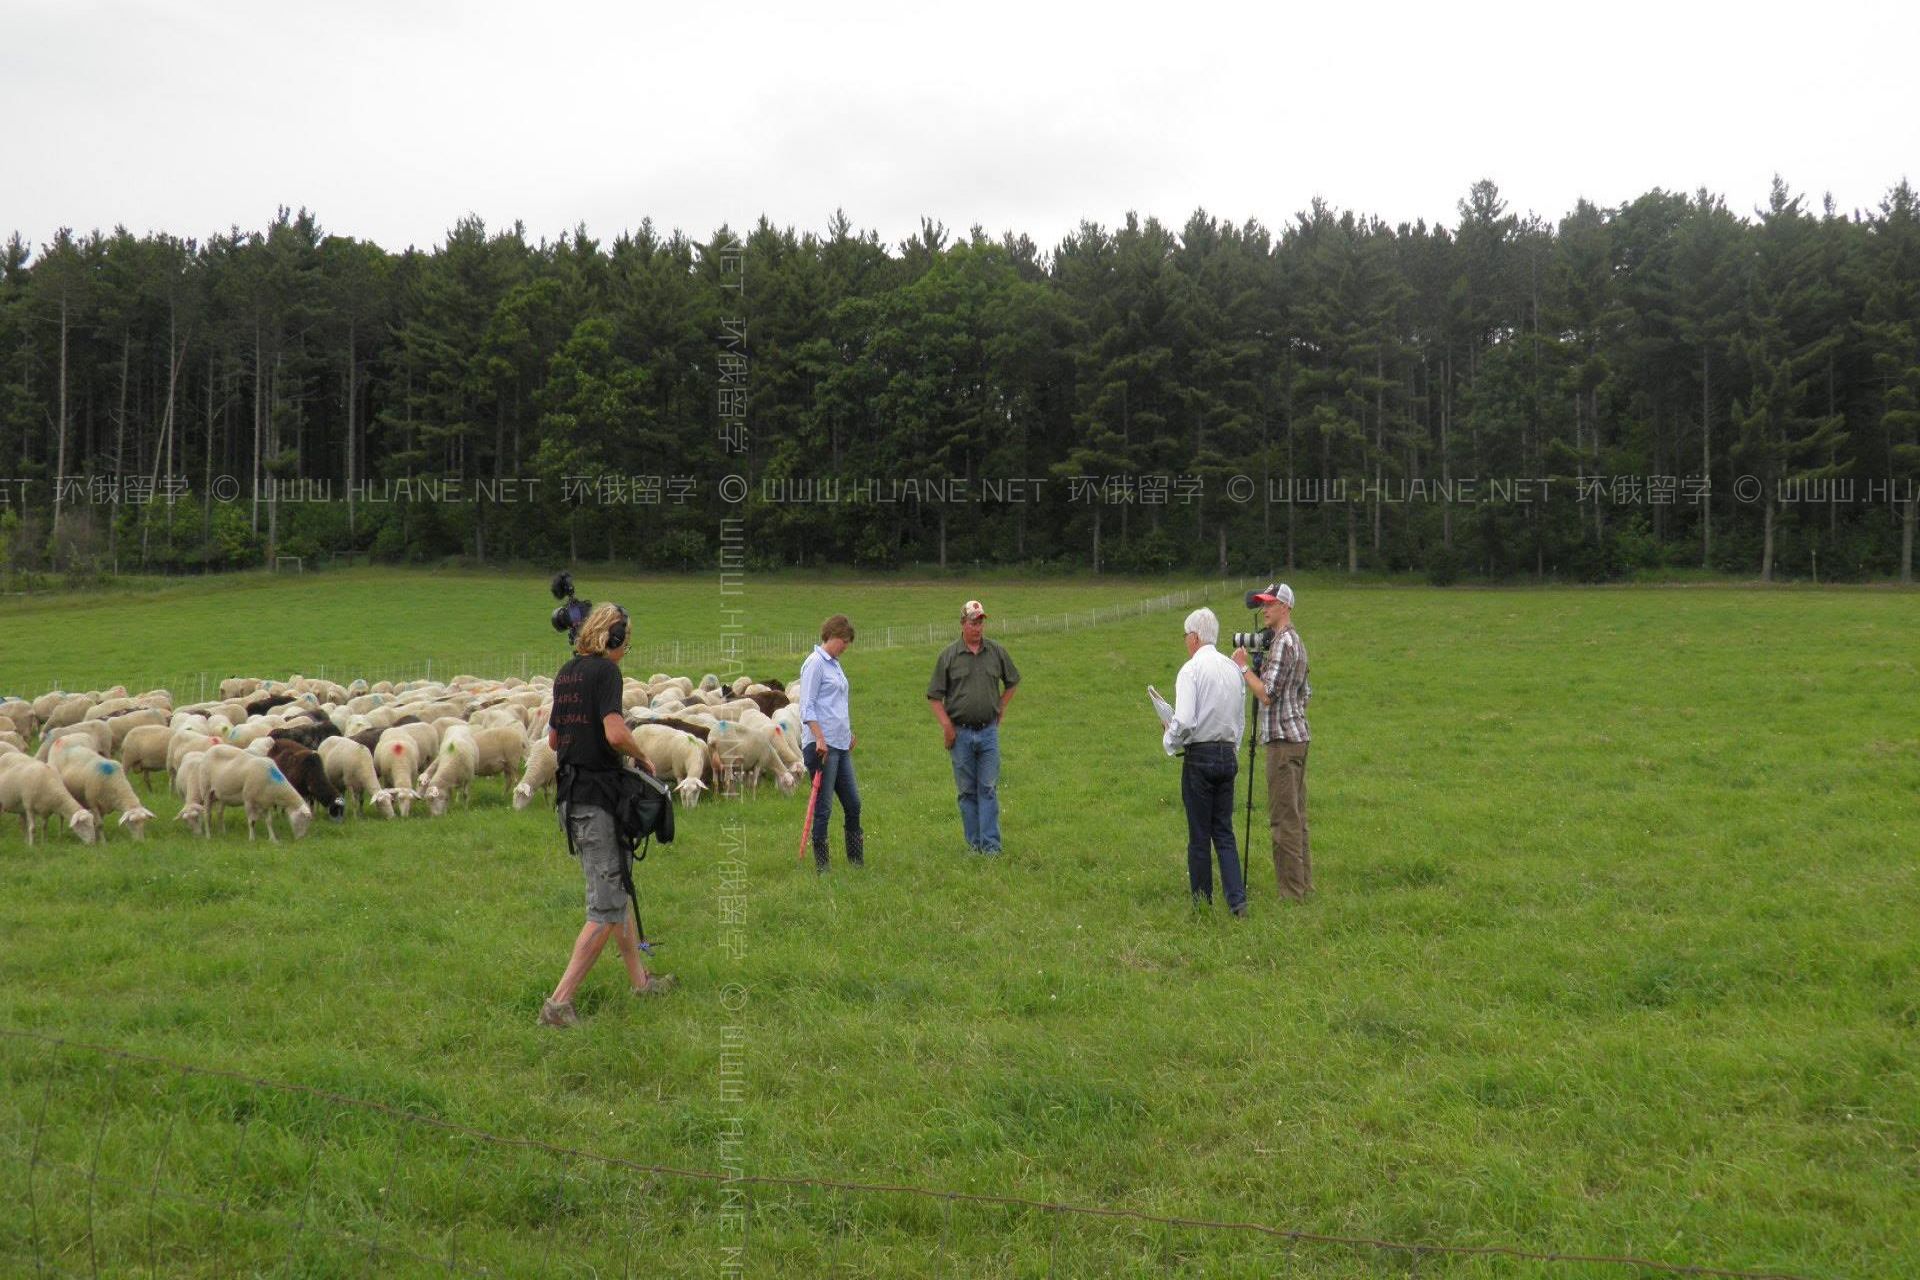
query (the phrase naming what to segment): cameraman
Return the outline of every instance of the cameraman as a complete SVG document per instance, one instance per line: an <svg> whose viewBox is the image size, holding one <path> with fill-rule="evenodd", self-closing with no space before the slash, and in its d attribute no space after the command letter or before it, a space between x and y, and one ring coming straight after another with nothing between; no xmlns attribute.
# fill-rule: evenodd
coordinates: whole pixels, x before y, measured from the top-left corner
<svg viewBox="0 0 1920 1280"><path fill-rule="evenodd" d="M1262 665L1257 672L1251 668L1245 648L1235 648L1232 659L1260 705L1258 739L1267 749L1267 777L1273 862L1281 896L1302 900L1312 891L1308 833L1305 772L1310 736L1305 708L1313 693L1308 680L1308 654L1290 620L1295 595L1287 584L1276 583L1248 596L1249 603L1259 605L1270 636Z"/></svg>
<svg viewBox="0 0 1920 1280"><path fill-rule="evenodd" d="M1234 783L1237 773L1236 752L1246 720L1236 666L1218 650L1219 622L1212 610L1203 606L1186 618L1184 640L1189 659L1177 675L1175 707L1163 735L1163 747L1170 756L1184 750L1181 789L1187 819L1189 887L1195 903L1212 901L1212 863L1217 853L1222 885L1231 913L1238 918L1247 914L1246 894L1233 829Z"/></svg>
<svg viewBox="0 0 1920 1280"><path fill-rule="evenodd" d="M579 857L586 887L586 919L562 978L539 1012L540 1026L571 1027L580 1021L571 998L611 937L615 938L635 995L664 994L674 984L671 975L651 975L643 962L637 931L622 878L624 853L617 844L613 812L616 802L615 781L624 755L653 771L623 718L621 661L630 640L630 622L624 610L610 602L594 609L580 626L574 644L575 654L555 676L548 742L558 761L557 806L563 830Z"/></svg>

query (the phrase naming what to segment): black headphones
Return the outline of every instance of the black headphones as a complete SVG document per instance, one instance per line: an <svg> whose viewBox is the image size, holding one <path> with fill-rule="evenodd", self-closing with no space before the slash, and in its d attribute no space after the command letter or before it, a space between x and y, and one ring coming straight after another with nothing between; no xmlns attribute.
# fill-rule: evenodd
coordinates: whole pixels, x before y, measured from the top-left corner
<svg viewBox="0 0 1920 1280"><path fill-rule="evenodd" d="M609 630L607 647L609 652L621 649L627 642L629 629L629 615L623 607L616 604L612 606L618 611L618 619Z"/></svg>

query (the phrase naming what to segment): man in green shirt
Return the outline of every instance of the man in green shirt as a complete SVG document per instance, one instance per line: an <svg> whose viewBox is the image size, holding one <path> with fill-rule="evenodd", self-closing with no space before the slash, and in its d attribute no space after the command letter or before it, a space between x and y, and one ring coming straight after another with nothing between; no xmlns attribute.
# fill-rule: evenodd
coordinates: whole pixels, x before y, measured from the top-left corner
<svg viewBox="0 0 1920 1280"><path fill-rule="evenodd" d="M995 856L1002 851L997 790L1000 762L998 728L1021 677L1005 648L984 636L985 610L978 600L968 600L962 608L960 638L946 648L937 659L927 693L931 711L942 728L945 746L951 757L965 839L972 851Z"/></svg>

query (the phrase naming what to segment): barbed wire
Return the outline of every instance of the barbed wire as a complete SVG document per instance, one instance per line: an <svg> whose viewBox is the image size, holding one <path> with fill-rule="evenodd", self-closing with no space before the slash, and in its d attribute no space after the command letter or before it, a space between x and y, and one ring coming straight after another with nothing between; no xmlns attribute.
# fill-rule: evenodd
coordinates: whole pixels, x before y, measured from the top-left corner
<svg viewBox="0 0 1920 1280"><path fill-rule="evenodd" d="M500 1149L533 1151L565 1160L588 1161L606 1168L691 1182L832 1191L863 1195L901 1195L939 1202L1009 1208L1053 1215L1056 1239L1059 1222L1069 1217L1125 1221L1177 1229L1252 1234L1294 1243L1403 1255L1418 1263L1425 1258L1485 1258L1546 1264L1615 1267L1672 1276L1710 1277L1716 1280L1812 1280L1802 1273L1732 1269L1624 1255L1537 1250L1514 1245L1465 1245L1328 1233L1251 1221L1153 1213L1143 1210L1048 1200L1009 1193L981 1192L795 1174L788 1175L691 1168L630 1159L537 1139L498 1134L469 1125L316 1086L273 1080L226 1068L208 1067L20 1028L0 1028L0 1038L40 1043L66 1051L158 1067L184 1075L232 1081L253 1089L305 1096L462 1137ZM29 1163L29 1200L33 1204L36 1250L39 1233L37 1202L33 1201L32 1169L49 1166L39 1154L48 1098L44 1098ZM453 1257L432 1260L416 1253L410 1257L459 1274L487 1274L460 1270ZM348 1234L355 1243L388 1250L377 1238ZM96 1185L100 1138L96 1137L93 1168L88 1171L90 1187ZM150 1196L159 1195L158 1163ZM88 1232L93 1233L90 1198Z"/></svg>

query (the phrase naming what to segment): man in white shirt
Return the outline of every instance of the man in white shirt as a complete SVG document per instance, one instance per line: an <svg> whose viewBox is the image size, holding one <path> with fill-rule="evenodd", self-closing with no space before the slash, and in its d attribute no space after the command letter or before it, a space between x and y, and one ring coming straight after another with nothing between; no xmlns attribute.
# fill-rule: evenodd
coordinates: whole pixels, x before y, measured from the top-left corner
<svg viewBox="0 0 1920 1280"><path fill-rule="evenodd" d="M1177 675L1175 707L1163 734L1163 746L1170 756L1184 751L1182 795L1188 823L1188 864L1190 889L1196 901L1212 902L1212 863L1217 852L1221 881L1230 909L1236 917L1247 914L1246 894L1232 824L1238 747L1244 727L1245 711L1241 696L1242 678L1236 665L1216 648L1220 625L1212 610L1202 607L1185 618L1185 644L1190 658Z"/></svg>

